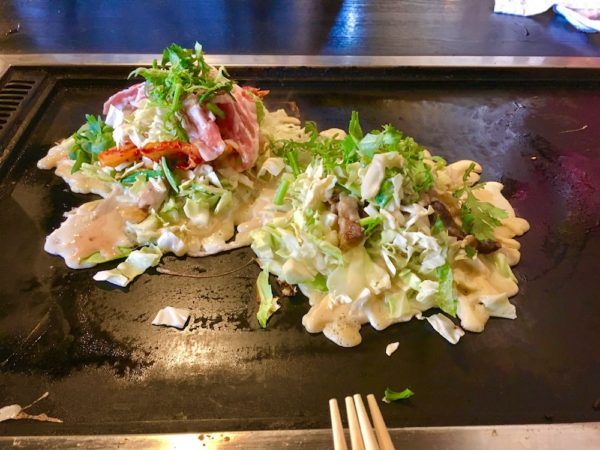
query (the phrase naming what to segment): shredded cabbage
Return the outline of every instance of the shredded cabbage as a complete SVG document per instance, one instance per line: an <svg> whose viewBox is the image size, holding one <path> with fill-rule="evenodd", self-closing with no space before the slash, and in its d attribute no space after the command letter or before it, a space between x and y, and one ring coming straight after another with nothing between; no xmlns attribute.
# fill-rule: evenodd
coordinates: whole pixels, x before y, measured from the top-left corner
<svg viewBox="0 0 600 450"><path fill-rule="evenodd" d="M449 234L444 224L431 205L432 197L443 199L460 225L460 210L480 208L480 204L467 204L461 195L452 195L456 189L469 189L478 179L470 173L473 166L467 163L447 166L443 158L435 157L391 126L363 135L357 114L353 114L347 135L330 132L318 133L314 124L306 124L307 139L273 143L271 148L276 157L266 159L261 170L262 175L283 172L280 178L291 181L280 188L274 206L279 213L274 220L251 233L252 247L262 266L286 283L299 285L310 301L311 309L302 322L310 332L320 331L340 345L355 345L361 341L357 331L361 324L370 322L377 330L394 323L406 321L432 308L438 308L452 317L474 311L474 306L459 308L459 302L476 302L488 312L477 321L490 316L511 318L515 316L514 306L508 302L508 296L493 278L489 287L478 284L468 287L463 284L469 277L461 272L456 280L454 275L459 262L472 261L476 270L494 270L508 281L504 284L510 292L515 279L503 253L496 252L490 257L474 252L465 260L465 245ZM342 213L346 217L337 199L342 195L354 197L359 205L357 215L362 214L356 225L362 227L362 237L348 248L344 242L346 230L342 230ZM452 343L458 342L464 331L443 314L435 314L426 318L433 328ZM458 285L464 290L476 290L468 295L458 296ZM466 323L479 316L471 314L460 318Z"/></svg>
<svg viewBox="0 0 600 450"><path fill-rule="evenodd" d="M271 315L281 307L277 302L277 298L273 296L271 288L268 281L269 273L268 269L265 267L258 276L256 285L257 287L257 294L259 301L259 309L257 313L257 318L261 327L266 329L267 322Z"/></svg>
<svg viewBox="0 0 600 450"><path fill-rule="evenodd" d="M121 263L114 269L97 272L93 278L97 281L107 281L118 286L123 287L127 286L134 278L145 272L148 268L156 266L159 262L162 256L160 249L154 246L149 246L138 250L132 251L127 257L125 261Z"/></svg>

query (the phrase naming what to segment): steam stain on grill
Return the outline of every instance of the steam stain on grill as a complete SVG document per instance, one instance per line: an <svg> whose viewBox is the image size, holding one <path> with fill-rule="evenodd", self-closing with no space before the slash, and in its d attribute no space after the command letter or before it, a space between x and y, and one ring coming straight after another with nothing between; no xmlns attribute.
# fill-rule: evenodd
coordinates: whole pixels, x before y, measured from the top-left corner
<svg viewBox="0 0 600 450"><path fill-rule="evenodd" d="M559 148L544 137L537 135L529 140L529 145L533 153L542 157L530 160L538 177L547 181L559 192L564 220L563 224L559 227L560 235L568 237L576 233L581 238L581 233L596 227L600 218L600 180L597 176L600 171L600 157L596 154L580 151L570 148Z"/></svg>
<svg viewBox="0 0 600 450"><path fill-rule="evenodd" d="M65 377L73 370L89 365L101 366L108 365L113 369L116 375L122 376L137 373L153 364L148 353L116 341L109 333L101 328L91 315L84 297L70 295L62 286L69 283L63 278L58 278L52 299L48 302L47 309L27 334L23 333L0 338L0 368L11 372L26 373L41 372L53 377ZM39 282L33 282L29 288L34 289L40 287Z"/></svg>

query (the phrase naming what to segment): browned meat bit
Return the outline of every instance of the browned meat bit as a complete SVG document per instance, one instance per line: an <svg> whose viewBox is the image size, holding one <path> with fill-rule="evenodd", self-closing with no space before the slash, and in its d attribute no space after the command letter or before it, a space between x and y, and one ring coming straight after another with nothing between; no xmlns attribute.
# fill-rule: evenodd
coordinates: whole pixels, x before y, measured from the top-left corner
<svg viewBox="0 0 600 450"><path fill-rule="evenodd" d="M488 254L497 250L502 246L497 242L492 240L480 241L476 239L473 235L467 235L464 240L464 243L476 249L478 253L484 254Z"/></svg>
<svg viewBox="0 0 600 450"><path fill-rule="evenodd" d="M464 239L466 235L458 225L457 225L449 211L443 203L437 200L433 200L430 204L437 215L445 226L447 231L450 236L453 236L460 240Z"/></svg>
<svg viewBox="0 0 600 450"><path fill-rule="evenodd" d="M294 296L297 292L297 287L293 285L291 285L284 281L278 279L277 282L282 295L286 297L290 297Z"/></svg>
<svg viewBox="0 0 600 450"><path fill-rule="evenodd" d="M451 214L443 203L437 200L431 202L432 207L446 228L450 236L453 236L460 240L467 238L468 242L466 243L475 247L478 252L484 254L491 253L497 250L501 247L499 243L492 240L480 241L471 236L467 236L454 220Z"/></svg>
<svg viewBox="0 0 600 450"><path fill-rule="evenodd" d="M338 225L339 230L340 246L343 249L347 249L358 245L364 237L363 229L359 222L360 218L358 210L358 201L353 197L348 196L344 194L340 194L338 204L337 202Z"/></svg>
<svg viewBox="0 0 600 450"><path fill-rule="evenodd" d="M499 249L500 249L501 246L497 241L489 240L482 241L476 240L476 249L479 253L486 254L491 253Z"/></svg>

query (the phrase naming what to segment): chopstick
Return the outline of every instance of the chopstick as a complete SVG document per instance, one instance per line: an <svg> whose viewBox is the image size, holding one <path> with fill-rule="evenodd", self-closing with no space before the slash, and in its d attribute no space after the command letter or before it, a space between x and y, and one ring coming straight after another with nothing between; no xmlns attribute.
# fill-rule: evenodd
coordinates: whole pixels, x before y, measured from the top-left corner
<svg viewBox="0 0 600 450"><path fill-rule="evenodd" d="M359 421L360 429L365 446L365 450L380 450L376 440L373 430L373 428L369 420L362 398L359 394L353 395L354 401L357 411Z"/></svg>
<svg viewBox="0 0 600 450"><path fill-rule="evenodd" d="M392 442L386 425L376 400L373 394L368 394L367 399L372 419L374 424L375 430L379 444L381 450L394 450L394 446Z"/></svg>
<svg viewBox="0 0 600 450"><path fill-rule="evenodd" d="M352 397L349 396L345 398L346 406L346 411L349 430L350 431L351 445L353 450L364 450L364 447L361 434L359 422L354 402Z"/></svg>
<svg viewBox="0 0 600 450"><path fill-rule="evenodd" d="M353 396L345 397L346 412L351 442L351 446L352 450L394 450L393 444L375 397L371 394L367 395L367 400L373 424L373 426L370 421L364 404L362 398L358 393ZM329 403L332 427L332 431L335 450L347 450L347 446L344 433L339 407L336 399L330 399Z"/></svg>
<svg viewBox="0 0 600 450"><path fill-rule="evenodd" d="M330 399L329 402L333 436L335 450L347 450L347 446L346 443L339 409L338 404L336 399Z"/></svg>

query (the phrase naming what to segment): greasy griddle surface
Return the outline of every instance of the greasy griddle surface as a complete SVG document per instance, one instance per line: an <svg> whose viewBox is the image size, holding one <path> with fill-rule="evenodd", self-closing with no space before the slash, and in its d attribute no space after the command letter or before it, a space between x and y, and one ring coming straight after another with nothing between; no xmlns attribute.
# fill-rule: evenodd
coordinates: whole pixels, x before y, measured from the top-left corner
<svg viewBox="0 0 600 450"><path fill-rule="evenodd" d="M309 335L300 323L309 306L302 298L284 300L265 331L257 327L254 285L258 267L252 265L232 275L204 280L175 278L149 271L124 290L91 280L95 270L68 270L62 259L43 252L44 237L60 224L64 212L94 196L73 194L53 172L36 170L36 162L54 142L69 135L82 123L84 113L100 113L102 102L123 82L59 82L16 151L24 154L1 181L5 194L0 200L0 361L8 360L0 369L0 404L27 403L48 390L51 396L32 410L64 419L63 425L16 422L0 424L1 434L146 432L231 429L329 427L327 399L356 393L381 395L387 386L399 390L409 387L417 394L407 402L382 406L390 427L588 421L600 419L593 406L599 395L598 295L600 140L600 90L597 85L537 84L533 82L490 85L470 83L393 83L375 80L361 84L301 82L257 82L272 91L266 105L297 105L303 119L315 120L321 128L345 126L353 108L359 111L364 130L389 122L450 161L472 157L483 165L485 179L502 181L512 205L533 227L521 240L524 256L515 271L522 290L513 300L518 310L518 320L491 319L483 334L467 333L456 347L449 344L426 323L415 320L379 332L364 326L362 345L351 349L339 348L321 335ZM184 272L219 273L244 264L253 256L249 248L203 259L164 257L167 268ZM167 305L192 309L191 325L183 332L149 325L156 311ZM398 352L387 358L384 346L399 340Z"/></svg>

